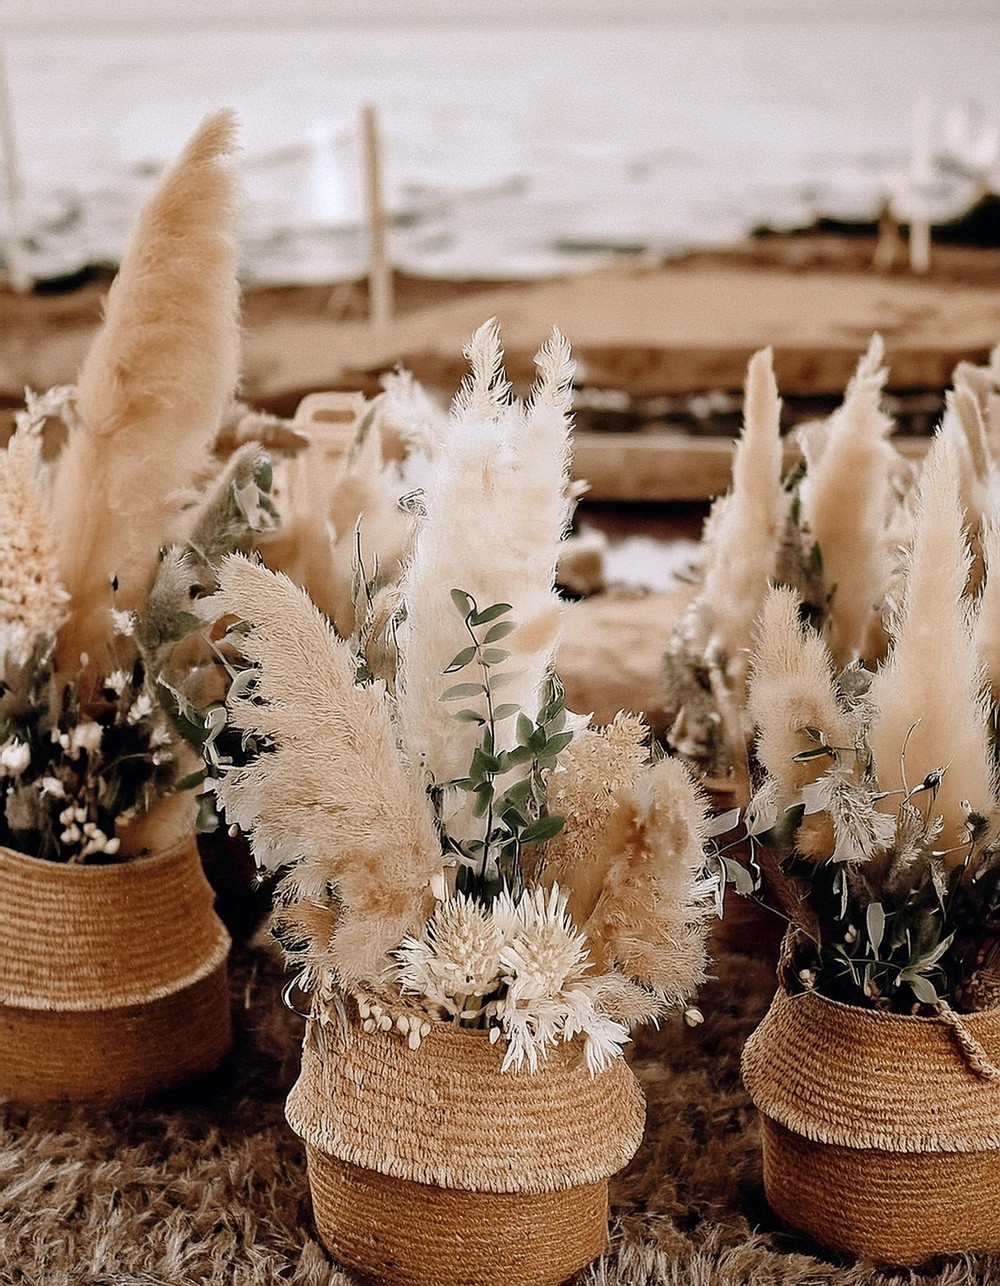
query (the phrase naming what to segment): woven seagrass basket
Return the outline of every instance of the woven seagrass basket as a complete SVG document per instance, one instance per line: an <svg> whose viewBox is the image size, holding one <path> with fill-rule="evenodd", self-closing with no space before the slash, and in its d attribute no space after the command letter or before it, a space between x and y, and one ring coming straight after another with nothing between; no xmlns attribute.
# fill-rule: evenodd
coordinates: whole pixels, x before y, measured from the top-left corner
<svg viewBox="0 0 1000 1286"><path fill-rule="evenodd" d="M0 1095L28 1104L55 1100L114 1101L144 1097L200 1075L214 1068L232 1045L226 966L230 938L213 912L213 900L192 837L161 853L113 865L76 865L45 861L0 847Z"/></svg>
<svg viewBox="0 0 1000 1286"><path fill-rule="evenodd" d="M315 1221L321 1238L335 1258L377 1280L411 1286L556 1286L605 1250L608 1236L608 1177L629 1161L641 1141L645 1112L641 1087L621 1058L592 1078L577 1046L555 1046L536 1072L499 1072L504 1052L482 1033L438 1022L415 1052L395 1031L366 1033L351 1019L322 1026L310 1020L304 1044L301 1074L285 1105L289 1125L305 1140Z"/></svg>
<svg viewBox="0 0 1000 1286"><path fill-rule="evenodd" d="M782 988L742 1055L744 1082L762 1116L764 1180L768 1201L779 1217L826 1246L887 1264L916 1265L937 1254L1000 1252L1000 1011L928 1019L846 1006L811 992L791 997Z"/></svg>

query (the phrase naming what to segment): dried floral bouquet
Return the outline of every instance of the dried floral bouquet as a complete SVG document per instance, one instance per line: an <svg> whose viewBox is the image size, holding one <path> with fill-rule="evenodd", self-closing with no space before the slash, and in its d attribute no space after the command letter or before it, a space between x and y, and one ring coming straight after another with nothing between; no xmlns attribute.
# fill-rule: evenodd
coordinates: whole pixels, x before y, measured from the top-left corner
<svg viewBox="0 0 1000 1286"><path fill-rule="evenodd" d="M950 435L941 433L933 445L919 482L913 538L903 563L903 600L889 626L889 655L873 673L856 661L836 674L827 645L801 618L799 601L789 589L772 589L763 606L750 681L749 710L758 728L757 753L765 775L745 818L751 837L779 855L778 892L790 921L775 1004L744 1052L744 1076L765 1118L765 1182L776 1210L830 1246L908 1264L939 1252L998 1250L996 1150L1000 1145L1000 843L994 720L989 695L1000 566L996 527L986 524L986 583L976 600L966 594L973 557L963 530L960 456Z"/></svg>
<svg viewBox="0 0 1000 1286"><path fill-rule="evenodd" d="M208 120L148 203L109 297L105 320L85 360L76 386L29 397L0 461L0 893L4 908L0 964L0 1002L18 1017L34 1009L76 1012L77 1041L90 1044L94 1065L77 1077L73 1067L88 1060L68 1046L63 1069L38 1067L39 1050L8 1041L1 1084L20 1096L88 1096L87 1075L102 1098L130 1091L127 1074L104 1084L98 1054L104 1010L123 1011L144 997L182 991L204 973L225 983L226 934L215 917L194 846L194 804L185 779L199 762L180 734L186 729L197 743L211 732L201 712L224 692L196 604L215 588L214 563L267 521L266 465L251 445L221 467L209 452L233 396L238 348L236 251L231 229L235 182L223 159L232 146L233 123L225 112ZM192 926L166 947L167 923L179 916ZM159 1083L157 1069L139 1070L132 1090ZM214 1018L217 1048L228 1031L228 1009ZM127 903L139 921L122 919Z"/></svg>
<svg viewBox="0 0 1000 1286"><path fill-rule="evenodd" d="M488 323L470 343L471 373L458 396L420 503L414 544L381 642L361 631L379 655L397 659L375 679L368 656L338 635L290 581L239 557L223 563L219 606L238 620L228 637L241 658L229 699L230 724L244 739L244 762L221 766L217 792L227 817L249 833L259 862L288 869L277 888L276 931L311 1005L302 1076L289 1102L289 1119L308 1140L313 1170L330 1159L444 1188L459 1170L458 1188L503 1188L519 1165L494 1157L493 1132L516 1154L516 1105L531 1083L579 1069L598 1097L620 1101L600 1182L629 1158L641 1134L640 1096L619 1056L631 1026L680 1008L705 971L705 924L715 908L717 881L706 856L703 801L682 764L650 761L642 722L624 714L602 731L567 713L551 665L561 617L553 582L560 543L568 527L569 349L557 333L538 355L538 379L526 405L510 398L496 329ZM364 1085L378 1083L390 1063L406 1085L451 1031L496 1054L483 1101L498 1099L514 1117L478 1127L462 1162L434 1156L403 1166L405 1105L378 1155L364 1141L367 1107L348 1108L310 1097L309 1078L325 1076L327 1094L351 1094L351 1057L371 1059ZM552 1142L555 1173L530 1179L530 1193L580 1186L562 1139ZM339 1255L356 1263L342 1211L320 1229ZM436 1264L434 1271L500 1272L493 1242L479 1267ZM452 1105L458 1118L482 1108L466 1087ZM577 1266L599 1250L606 1232L606 1208L596 1244L591 1231ZM464 1168L481 1155L495 1163L472 1179ZM554 1111L548 1133L576 1130Z"/></svg>

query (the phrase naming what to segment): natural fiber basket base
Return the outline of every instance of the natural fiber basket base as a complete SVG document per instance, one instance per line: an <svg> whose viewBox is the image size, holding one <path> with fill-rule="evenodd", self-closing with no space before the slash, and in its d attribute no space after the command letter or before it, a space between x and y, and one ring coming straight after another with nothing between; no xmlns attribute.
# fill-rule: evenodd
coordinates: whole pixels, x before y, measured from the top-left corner
<svg viewBox="0 0 1000 1286"><path fill-rule="evenodd" d="M893 1265L916 1265L938 1254L1000 1253L1000 1157L996 1150L969 1152L904 1153L813 1142L762 1115L764 1180L768 1201L778 1217L829 1248Z"/></svg>
<svg viewBox="0 0 1000 1286"><path fill-rule="evenodd" d="M138 1004L100 1010L42 1010L0 1004L0 1096L29 1104L58 1100L106 1102L142 1098L195 1078L213 1069L230 1049L232 1037L226 962L195 983L160 998Z"/></svg>
<svg viewBox="0 0 1000 1286"><path fill-rule="evenodd" d="M306 1148L315 1222L323 1243L338 1261L394 1286L557 1286L604 1251L607 1244L608 1180L541 1194L478 1192L439 1187L391 1177L335 1159L308 1144Z"/></svg>

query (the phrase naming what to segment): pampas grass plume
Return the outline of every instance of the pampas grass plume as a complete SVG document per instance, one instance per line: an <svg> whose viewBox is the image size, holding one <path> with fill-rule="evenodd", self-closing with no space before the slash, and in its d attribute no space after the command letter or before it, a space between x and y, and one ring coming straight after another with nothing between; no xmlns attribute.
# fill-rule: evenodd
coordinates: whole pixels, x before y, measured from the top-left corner
<svg viewBox="0 0 1000 1286"><path fill-rule="evenodd" d="M979 599L976 617L976 648L987 675L994 704L1000 703L1000 521L996 517L985 524L983 542L986 576Z"/></svg>
<svg viewBox="0 0 1000 1286"><path fill-rule="evenodd" d="M779 800L783 805L830 766L826 758L795 762L794 755L816 746L804 730L808 727L823 731L830 745L841 747L853 746L853 733L836 699L829 650L820 636L801 622L798 597L790 588L778 587L769 590L758 623L748 694L748 711L757 728L757 755L769 774L777 784Z"/></svg>
<svg viewBox="0 0 1000 1286"><path fill-rule="evenodd" d="M350 988L379 987L391 951L409 934L419 932L434 907L430 881L441 872L440 844L427 794L406 770L397 749L383 686L355 686L353 656L348 645L336 636L315 606L289 579L234 555L223 561L218 606L251 626L241 645L247 660L259 666L256 686L229 702L233 726L266 741L269 748L244 767L231 768L219 783L219 796L229 818L250 834L256 858L266 865L294 862L280 892L287 920L300 902L306 906L300 922L331 922L314 908L328 905L332 888L339 909L332 941L310 941L305 953L310 964Z"/></svg>
<svg viewBox="0 0 1000 1286"><path fill-rule="evenodd" d="M875 335L849 386L843 404L831 419L825 448L815 465L811 465L801 488L802 517L821 550L824 579L828 589L834 591L831 607L829 644L838 667L866 654L874 620L881 611L892 568L889 526L892 475L896 465L896 453L886 439L894 424L879 406L887 374L882 339Z"/></svg>
<svg viewBox="0 0 1000 1286"><path fill-rule="evenodd" d="M598 966L613 968L633 980L651 987L670 1004L680 1004L706 976L705 933L715 902L698 883L704 866L705 801L681 761L667 758L647 768L634 784L619 793L619 807L609 826L609 860L597 905L583 928Z"/></svg>
<svg viewBox="0 0 1000 1286"><path fill-rule="evenodd" d="M560 757L559 768L548 776L547 805L551 813L564 817L564 827L544 848L544 877L546 884L557 883L568 895L568 909L574 924L583 925L595 909L613 852L609 852L608 833L609 821L618 808L618 793L634 784L645 762L648 730L640 718L620 711L611 724L601 729L586 729L578 733Z"/></svg>
<svg viewBox="0 0 1000 1286"><path fill-rule="evenodd" d="M73 673L83 652L99 665L108 633L109 581L117 577L117 608L128 611L141 605L155 570L159 546L170 543L185 494L205 467L206 455L234 390L238 371L237 252L233 231L235 179L223 159L233 149L235 124L231 113L221 111L206 120L146 205L108 297L104 322L86 357L78 379L76 405L79 420L58 463L53 499L62 579L72 598L73 612L60 637L59 658L63 668Z"/></svg>
<svg viewBox="0 0 1000 1286"><path fill-rule="evenodd" d="M932 772L946 768L932 809L944 819L943 842L948 845L959 844L964 835L965 801L987 817L995 810L994 781L981 667L975 646L966 591L971 555L963 533L957 465L948 439L938 435L928 455L921 478L915 533L908 557L905 594L890 653L874 679L871 693L877 710L869 734L881 791L915 787ZM898 796L891 796L879 805L888 812L898 808Z"/></svg>
<svg viewBox="0 0 1000 1286"><path fill-rule="evenodd" d="M60 580L54 530L49 515L48 498L41 483L41 435L26 427L17 429L0 455L0 668L6 658L23 663L39 640L53 638L66 617L67 594Z"/></svg>
<svg viewBox="0 0 1000 1286"><path fill-rule="evenodd" d="M554 586L559 549L569 523L569 391L573 368L567 341L557 331L536 357L538 379L527 404L509 401L498 329L490 321L475 334L465 352L472 368L456 398L441 448L440 462L426 483L425 510L401 584L407 615L398 633L401 657L397 691L400 730L407 753L434 781L443 782L465 775L480 734L475 724L458 724L440 694L456 680L444 672L456 654L471 641L451 598L453 588L471 593L481 609L502 601L512 605L511 619L520 627L503 642L510 656L501 668L512 677L503 690L503 702L516 704L529 716L536 715L558 637L560 610ZM497 749L509 749L511 723L498 725Z"/></svg>
<svg viewBox="0 0 1000 1286"><path fill-rule="evenodd" d="M780 434L780 404L772 363L772 351L769 347L754 354L748 365L745 395L744 428L735 450L731 491L709 529L707 570L700 600L707 605L709 625L708 651L721 650L727 659L727 672L735 692L742 698L747 668L747 653L753 625L773 572L789 501L781 485L783 456Z"/></svg>

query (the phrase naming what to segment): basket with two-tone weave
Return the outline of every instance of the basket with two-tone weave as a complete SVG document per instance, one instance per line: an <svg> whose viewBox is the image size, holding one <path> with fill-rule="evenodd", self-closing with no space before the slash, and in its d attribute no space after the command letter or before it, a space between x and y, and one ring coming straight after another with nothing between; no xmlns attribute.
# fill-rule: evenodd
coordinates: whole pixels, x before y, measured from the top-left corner
<svg viewBox="0 0 1000 1286"><path fill-rule="evenodd" d="M591 1075L576 1044L554 1045L536 1071L500 1071L504 1048L490 1043L486 1033L438 1021L415 1051L395 1032L365 1032L358 1021L341 1014L327 1024L309 1021L300 1075L285 1109L290 1126L305 1140L315 1221L321 1239L338 1260L382 1281L410 1286L556 1286L605 1250L608 1236L608 1178L630 1160L641 1140L645 1112L641 1088L623 1059L613 1059L604 1071Z"/></svg>
<svg viewBox="0 0 1000 1286"><path fill-rule="evenodd" d="M762 1117L764 1180L767 1197L776 1214L823 1245L886 1263L912 1266L938 1254L1000 1252L1000 1009L962 1016L943 1009L939 1017L916 1017L844 1005L812 992L791 996L782 988L744 1050L742 1076Z"/></svg>
<svg viewBox="0 0 1000 1286"><path fill-rule="evenodd" d="M163 1090L213 1069L231 1046L231 1028L226 961L231 940L213 910L213 895L201 868L193 835L163 853L111 865L54 863L0 847L0 1095L28 1104L52 1100L109 1101L133 1099Z"/></svg>

